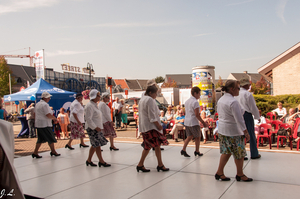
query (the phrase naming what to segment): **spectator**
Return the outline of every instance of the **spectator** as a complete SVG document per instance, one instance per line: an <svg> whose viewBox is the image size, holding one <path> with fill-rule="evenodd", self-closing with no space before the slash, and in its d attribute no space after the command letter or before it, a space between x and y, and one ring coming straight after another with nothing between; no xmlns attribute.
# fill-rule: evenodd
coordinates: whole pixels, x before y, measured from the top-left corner
<svg viewBox="0 0 300 199"><path fill-rule="evenodd" d="M122 105L119 101L119 99L120 98L116 97L115 102L114 101L112 106L115 118L115 128L117 129L121 127L121 123L122 111Z"/></svg>
<svg viewBox="0 0 300 199"><path fill-rule="evenodd" d="M20 116L25 116L25 113L24 112L27 107L27 105L25 103L20 110Z"/></svg>
<svg viewBox="0 0 300 199"><path fill-rule="evenodd" d="M207 106L205 105L203 105L203 111L202 109L201 113L204 112L206 113L206 118L210 118L211 114L209 110L207 110Z"/></svg>
<svg viewBox="0 0 300 199"><path fill-rule="evenodd" d="M201 112L201 117L204 122L205 124L206 122L206 127L201 123L200 122L200 126L202 129L201 128L203 138L204 140L203 144L206 144L207 140L206 133L206 131L209 131L209 127L208 129L210 121L209 118L206 117L206 112L204 111Z"/></svg>
<svg viewBox="0 0 300 199"><path fill-rule="evenodd" d="M124 101L122 98L121 102L122 106L122 109L121 113L122 111L121 119L123 124L122 128L124 128L126 126L127 129L127 122L128 124L127 117L127 113L129 110L129 105L126 104L125 106Z"/></svg>
<svg viewBox="0 0 300 199"><path fill-rule="evenodd" d="M26 115L26 119L28 120L29 132L29 138L33 138L36 137L35 122L35 104L33 103L31 103L29 107L27 109L26 108L24 112Z"/></svg>
<svg viewBox="0 0 300 199"><path fill-rule="evenodd" d="M170 123L170 122L174 117L174 113L172 109L172 105L169 105L165 114L165 116L167 119L168 123Z"/></svg>
<svg viewBox="0 0 300 199"><path fill-rule="evenodd" d="M175 118L180 117L180 113L179 113L181 109L182 111L182 109L181 105L177 105L176 108L176 112L174 116L174 119L177 119Z"/></svg>
<svg viewBox="0 0 300 199"><path fill-rule="evenodd" d="M289 115L287 115L285 119L285 123L287 123L291 125L292 126L294 126L296 119L299 118L300 112L296 113L295 114L295 109L291 108L289 110Z"/></svg>
<svg viewBox="0 0 300 199"><path fill-rule="evenodd" d="M286 108L283 107L281 102L278 102L277 104L278 108L277 108L272 111L273 113L277 113L278 117L279 120L283 120L287 114Z"/></svg>
<svg viewBox="0 0 300 199"><path fill-rule="evenodd" d="M69 136L69 134L67 130L67 125L70 123L68 115L65 111L63 107L62 109L61 107L60 112L58 115L57 119L61 128L62 133L63 137L62 135L63 139L70 137Z"/></svg>
<svg viewBox="0 0 300 199"><path fill-rule="evenodd" d="M74 149L71 145L73 139L80 139L80 143L79 147L81 148L82 146L83 148L90 147L84 143L84 140L85 136L83 124L84 122L84 109L82 103L83 99L83 95L81 93L77 93L79 94L76 94L76 99L71 103L69 112L73 112L72 113L70 116L70 128L71 130L69 142L66 144L65 148L67 148L71 150L75 150Z"/></svg>
<svg viewBox="0 0 300 199"><path fill-rule="evenodd" d="M267 123L265 117L261 115L261 110L259 110L260 118L260 120L254 119L255 125L255 136L257 137L258 134L262 132L264 131L264 128L259 129L259 127L262 123L263 124ZM260 132L259 131L260 129Z"/></svg>
<svg viewBox="0 0 300 199"><path fill-rule="evenodd" d="M102 131L103 131L102 113L101 112L97 106L97 104L100 100L101 96L99 91L95 89L92 89L89 94L90 100L87 104L84 109L85 119L86 120L85 127L89 136L90 140L92 146L90 148L88 158L86 162L87 167L89 165L93 167L94 167L98 166L92 162L92 157L95 151L99 160L98 165L99 167L103 166L104 167L110 167L111 165L106 163L103 159L101 151L101 146L102 146L106 145L108 141L104 136Z"/></svg>
<svg viewBox="0 0 300 199"><path fill-rule="evenodd" d="M0 104L0 119L5 120L6 120L6 113L2 106L2 104Z"/></svg>
<svg viewBox="0 0 300 199"><path fill-rule="evenodd" d="M185 117L183 111L184 110L180 110L179 112L179 116L175 119L175 124L172 129L170 133L172 136L174 133L175 142L179 142L178 139L178 132L179 130L183 130L184 128L184 123Z"/></svg>
<svg viewBox="0 0 300 199"><path fill-rule="evenodd" d="M132 107L134 113L134 117L136 125L137 128L138 125L138 121L137 123L138 115L138 108L137 99L134 99L134 103Z"/></svg>
<svg viewBox="0 0 300 199"><path fill-rule="evenodd" d="M102 101L99 102L98 107L102 114L103 130L104 137L109 138L110 140L110 151L115 150L113 151L118 151L119 149L114 146L114 138L118 137L117 136L117 135L114 128L113 127L113 123L111 117L111 110L107 105L106 103L110 101L110 94L106 92L102 94Z"/></svg>
<svg viewBox="0 0 300 199"><path fill-rule="evenodd" d="M54 143L58 142L57 141L54 136L52 129L52 125L51 121L53 120L55 123L57 120L55 116L53 116L53 112L50 108L48 104L52 95L51 95L47 92L43 92L41 96L42 99L36 104L35 111L35 125L37 129L37 133L38 137L35 149L32 155L32 158L41 158L43 157L38 155L38 151L42 143L48 142L49 145L51 150L50 155L53 156L59 156L61 155L57 153L55 149Z"/></svg>
<svg viewBox="0 0 300 199"><path fill-rule="evenodd" d="M168 122L166 116L165 118L164 114L165 116L164 111L160 111L160 118L161 124L163 128L163 130L167 129Z"/></svg>

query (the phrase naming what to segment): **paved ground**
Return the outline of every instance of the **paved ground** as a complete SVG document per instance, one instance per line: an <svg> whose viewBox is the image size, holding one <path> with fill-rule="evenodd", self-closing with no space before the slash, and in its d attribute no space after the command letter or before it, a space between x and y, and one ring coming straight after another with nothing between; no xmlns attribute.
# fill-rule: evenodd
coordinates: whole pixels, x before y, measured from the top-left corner
<svg viewBox="0 0 300 199"><path fill-rule="evenodd" d="M15 140L15 157L18 157L31 155L34 149L37 138L16 138L21 128L20 122L13 123L14 128ZM136 133L134 125L129 125L127 129L117 131L117 136L118 136L115 140L117 148L118 146L117 142L128 143L141 143L143 139L136 139ZM288 153L298 153L295 148L291 151L288 147L281 147L277 151L277 145L273 143L271 151L268 147L269 146L259 147L260 151L283 152ZM218 148L219 144L213 141L213 137L205 144L201 143L201 148ZM57 140L55 146L57 149L64 148L68 141L67 139L65 140ZM39 152L43 152L50 151L49 145L43 143L39 151ZM175 146L183 146L183 141L178 142L174 142L172 139L168 139L170 145ZM76 148L80 142L79 140L73 140L72 145L76 145ZM88 135L86 134L85 142L89 143ZM191 141L189 146L193 146L195 144ZM248 150L249 144L247 144L246 147Z"/></svg>

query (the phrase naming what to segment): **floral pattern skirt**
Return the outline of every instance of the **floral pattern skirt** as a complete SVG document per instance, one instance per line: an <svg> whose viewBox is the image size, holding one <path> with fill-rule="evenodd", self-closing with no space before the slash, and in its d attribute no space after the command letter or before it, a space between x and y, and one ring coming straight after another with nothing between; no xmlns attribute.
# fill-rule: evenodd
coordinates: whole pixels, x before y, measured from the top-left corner
<svg viewBox="0 0 300 199"><path fill-rule="evenodd" d="M72 139L76 139L83 138L85 137L84 128L83 130L83 125L79 125L78 123L70 122L71 129L70 138Z"/></svg>
<svg viewBox="0 0 300 199"><path fill-rule="evenodd" d="M88 127L87 132L89 136L90 142L93 147L97 147L106 145L108 142L108 141L104 136L102 132L99 132L95 130L93 130L89 128Z"/></svg>
<svg viewBox="0 0 300 199"><path fill-rule="evenodd" d="M103 124L103 129L104 127L103 131L104 137L111 137L116 138L117 136L117 135L114 128L112 123L108 121L107 122Z"/></svg>
<svg viewBox="0 0 300 199"><path fill-rule="evenodd" d="M142 132L143 139L143 143L140 145L146 150L151 150L149 149L154 148L161 145L168 145L169 143L164 135L155 130L150 130L150 131L143 133Z"/></svg>
<svg viewBox="0 0 300 199"><path fill-rule="evenodd" d="M245 140L245 136L241 135L242 136L226 136L219 134L219 139L220 153L223 154L232 154L235 159L240 159L245 157L246 156L245 143L244 138Z"/></svg>

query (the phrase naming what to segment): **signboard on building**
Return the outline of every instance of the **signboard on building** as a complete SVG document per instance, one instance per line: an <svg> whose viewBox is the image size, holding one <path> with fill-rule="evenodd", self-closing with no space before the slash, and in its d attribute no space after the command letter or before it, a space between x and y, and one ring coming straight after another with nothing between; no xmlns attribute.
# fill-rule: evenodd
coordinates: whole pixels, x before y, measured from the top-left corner
<svg viewBox="0 0 300 199"><path fill-rule="evenodd" d="M75 66L71 66L68 64L61 64L62 68L63 71L66 72L81 73L85 74L89 74L90 71L85 67L80 68L80 67ZM93 75L96 73L93 71L91 71L91 74Z"/></svg>
<svg viewBox="0 0 300 199"><path fill-rule="evenodd" d="M36 51L35 54L35 58L36 58L35 62L36 76L36 80L40 79L41 78L45 79L44 78L44 51L42 50L38 51Z"/></svg>

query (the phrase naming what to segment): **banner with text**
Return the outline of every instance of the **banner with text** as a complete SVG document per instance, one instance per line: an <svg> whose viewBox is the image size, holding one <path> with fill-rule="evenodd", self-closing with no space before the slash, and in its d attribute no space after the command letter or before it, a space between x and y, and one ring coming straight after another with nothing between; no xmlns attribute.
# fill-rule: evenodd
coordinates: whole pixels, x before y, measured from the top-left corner
<svg viewBox="0 0 300 199"><path fill-rule="evenodd" d="M41 51L36 51L35 54L35 58L36 58L35 62L36 74L36 80L40 79L40 78L44 79L44 54L43 50L39 50Z"/></svg>

